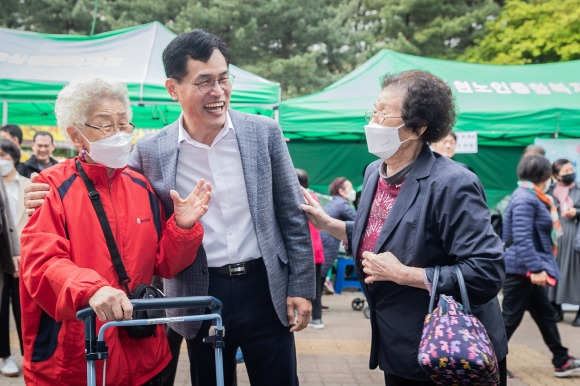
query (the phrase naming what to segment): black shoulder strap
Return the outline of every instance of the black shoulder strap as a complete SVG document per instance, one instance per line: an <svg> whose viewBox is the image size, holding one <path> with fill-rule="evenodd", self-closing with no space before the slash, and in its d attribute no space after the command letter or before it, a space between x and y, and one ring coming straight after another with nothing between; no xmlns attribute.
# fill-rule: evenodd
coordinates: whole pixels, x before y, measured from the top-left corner
<svg viewBox="0 0 580 386"><path fill-rule="evenodd" d="M121 258L107 218L99 194L91 180L88 177L79 160L77 158L76 163L76 167L86 186L88 193L101 225L114 266L119 278L119 283L125 288L127 295L131 294L128 285L130 281Z"/></svg>

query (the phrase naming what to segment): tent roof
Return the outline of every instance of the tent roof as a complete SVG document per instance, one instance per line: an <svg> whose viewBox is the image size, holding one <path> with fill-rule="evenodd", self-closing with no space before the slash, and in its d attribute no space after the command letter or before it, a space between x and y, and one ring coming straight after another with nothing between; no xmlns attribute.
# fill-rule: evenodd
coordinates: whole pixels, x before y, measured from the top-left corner
<svg viewBox="0 0 580 386"><path fill-rule="evenodd" d="M9 100L8 119L11 123L32 124L54 124L53 103L62 87L74 77L93 73L105 75L127 83L131 102L141 105L134 114L142 127L162 127L165 122L171 122L181 111L178 104L171 100L164 87L166 77L162 62L162 53L166 46L176 35L157 22L142 25L92 36L80 36L45 34L0 28L0 101ZM254 108L272 110L278 106L280 99L280 85L253 74L231 64L230 71L235 77L231 100L231 108L248 109ZM145 114L140 119L138 114ZM24 105L16 102L27 102Z"/></svg>
<svg viewBox="0 0 580 386"><path fill-rule="evenodd" d="M453 90L459 113L455 129L459 131L477 131L480 144L505 145L525 145L533 142L533 138L543 136L580 137L580 61L532 65L485 65L426 58L397 53L390 50L382 50L358 68L320 92L282 102L280 108L280 123L287 137L294 138L360 139L364 137L364 111L371 109L380 90L381 77L388 72L399 72L412 69L426 70L446 80Z"/></svg>

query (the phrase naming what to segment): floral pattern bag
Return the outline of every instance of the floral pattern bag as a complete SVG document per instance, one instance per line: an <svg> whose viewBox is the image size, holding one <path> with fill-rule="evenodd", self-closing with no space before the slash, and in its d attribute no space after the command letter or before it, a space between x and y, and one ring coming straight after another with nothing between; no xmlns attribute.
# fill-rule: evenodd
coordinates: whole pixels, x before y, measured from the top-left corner
<svg viewBox="0 0 580 386"><path fill-rule="evenodd" d="M436 290L440 273L440 267L436 265L433 280L433 288L428 313L425 318L423 330L418 353L418 361L420 366L428 375L433 382L438 385L500 385L498 362L491 342L484 326L471 312L464 279L460 268L456 266L450 267L455 271L458 281L463 304L459 303L450 296L440 295L437 308L433 309L436 296Z"/></svg>

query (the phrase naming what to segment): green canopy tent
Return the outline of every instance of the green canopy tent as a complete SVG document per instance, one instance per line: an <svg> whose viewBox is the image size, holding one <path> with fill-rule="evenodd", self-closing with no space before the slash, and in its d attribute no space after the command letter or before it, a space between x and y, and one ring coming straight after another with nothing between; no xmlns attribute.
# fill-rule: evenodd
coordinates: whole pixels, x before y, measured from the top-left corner
<svg viewBox="0 0 580 386"><path fill-rule="evenodd" d="M535 138L580 138L580 61L520 66L474 64L426 58L402 54L387 50L382 50L358 68L328 87L317 93L284 101L280 105L280 122L289 142L289 147L296 166L308 170L313 188L324 192L334 177L343 175L360 185L364 167L376 158L368 154L364 134L364 111L371 109L380 89L383 74L415 69L427 70L447 81L454 93L459 113L454 131L476 131L478 136L478 153L461 155L455 158L472 166L482 181L488 194L488 204L493 205L496 201L515 187L516 174L515 169L524 146L533 144Z"/></svg>
<svg viewBox="0 0 580 386"><path fill-rule="evenodd" d="M175 120L181 112L180 106L168 96L164 86L166 78L162 63L162 51L176 35L157 22L91 36L51 35L0 28L0 101L2 105L2 124L11 123L23 125L55 125L56 121L53 113L54 103L58 93L67 82L77 76L89 74L101 74L127 83L133 108L134 122L139 128L158 129ZM230 71L235 77L231 99L231 107L243 111L273 116L279 106L281 93L279 83L272 82L230 64Z"/></svg>

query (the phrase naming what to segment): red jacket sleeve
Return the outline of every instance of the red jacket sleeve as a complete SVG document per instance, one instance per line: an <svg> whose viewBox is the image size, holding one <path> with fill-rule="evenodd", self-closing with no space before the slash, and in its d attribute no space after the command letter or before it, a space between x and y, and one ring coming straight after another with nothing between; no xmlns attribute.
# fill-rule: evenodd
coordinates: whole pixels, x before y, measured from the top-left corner
<svg viewBox="0 0 580 386"><path fill-rule="evenodd" d="M21 279L29 294L41 308L57 321L67 318L75 318L76 311L88 305L88 299L100 288L110 284L94 270L78 267L71 259L70 243L66 236L65 223L61 202L55 187L51 185L51 189L44 203L29 220L21 235Z"/></svg>

